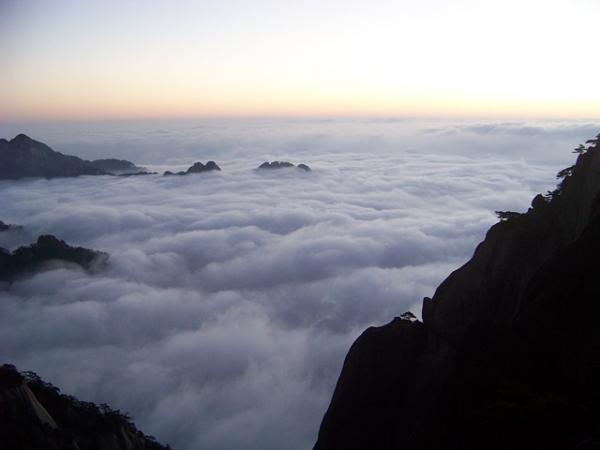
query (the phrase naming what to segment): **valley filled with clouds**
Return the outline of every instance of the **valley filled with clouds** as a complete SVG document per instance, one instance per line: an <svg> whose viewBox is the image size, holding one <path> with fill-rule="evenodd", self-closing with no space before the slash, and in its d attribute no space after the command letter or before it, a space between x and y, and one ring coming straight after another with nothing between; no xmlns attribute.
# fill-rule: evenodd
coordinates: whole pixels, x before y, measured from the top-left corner
<svg viewBox="0 0 600 450"><path fill-rule="evenodd" d="M112 156L129 159L157 171L182 169L195 161L216 160L223 171L178 177L90 177L1 181L2 221L23 225L25 230L3 233L0 246L14 248L48 232L70 243L110 253L109 263L89 273L65 264L18 281L0 291L0 358L24 370L34 370L67 393L129 412L139 428L177 449L310 449L350 344L367 326L384 324L407 310L420 316L420 304L451 271L467 261L495 219L494 210L526 210L534 194L554 188L556 171L575 160L570 150L599 132L598 124L583 122L522 123L452 123L411 121L279 121L269 122L149 123L78 129L39 124L26 131L0 126L3 138L22 131L60 151L88 158ZM312 173L291 169L254 171L262 161L276 159L311 165Z"/></svg>

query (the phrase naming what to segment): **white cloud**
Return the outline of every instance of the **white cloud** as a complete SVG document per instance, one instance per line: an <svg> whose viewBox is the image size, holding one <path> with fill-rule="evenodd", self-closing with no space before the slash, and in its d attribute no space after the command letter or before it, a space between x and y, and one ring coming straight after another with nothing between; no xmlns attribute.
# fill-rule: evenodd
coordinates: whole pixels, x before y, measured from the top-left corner
<svg viewBox="0 0 600 450"><path fill-rule="evenodd" d="M409 309L418 314L420 302L453 269L468 259L494 218L493 210L526 209L533 195L552 187L555 170L572 159L568 149L590 135L587 125L572 125L567 130L542 124L543 133L524 131L515 125L469 126L445 125L433 131L429 125L384 120L355 128L330 122L300 124L301 133L271 124L253 134L245 130L231 135L245 136L219 150L206 151L224 168L220 173L165 178L158 176L123 178L98 177L0 182L4 204L2 221L24 224L28 234L51 233L72 243L106 251L111 255L107 267L92 276L71 267L61 267L18 282L0 294L0 359L37 372L69 393L130 412L139 427L177 449L306 449L312 444L349 345L366 326L383 323ZM251 169L272 156L312 165L312 173L289 170L259 174ZM190 151L185 128L177 150L161 157L186 158L184 165L208 157ZM564 143L566 148L539 164L548 138ZM152 147L133 161L158 163L159 152ZM520 144L510 152L493 155L488 151L511 142ZM198 141L197 148L217 147L213 137ZM3 245L17 245L24 237L3 237Z"/></svg>

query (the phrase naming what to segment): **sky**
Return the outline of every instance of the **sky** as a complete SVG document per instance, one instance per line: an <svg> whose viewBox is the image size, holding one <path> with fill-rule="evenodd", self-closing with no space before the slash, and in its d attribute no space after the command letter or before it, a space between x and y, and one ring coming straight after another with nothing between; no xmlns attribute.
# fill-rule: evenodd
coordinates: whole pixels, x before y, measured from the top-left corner
<svg viewBox="0 0 600 450"><path fill-rule="evenodd" d="M526 211L534 195L554 188L558 170L573 163L572 148L599 133L600 122L452 122L412 120L254 120L248 121L205 121L39 125L24 130L60 151L89 158L126 157L155 171L185 169L195 161L215 160L223 171L179 177L89 177L0 181L3 205L0 220L25 227L0 234L0 246L10 249L33 242L39 234L50 233L72 244L109 252L108 263L89 273L71 265L51 264L46 270L0 287L0 363L13 363L21 370L33 370L68 394L128 412L140 429L177 450L304 450L312 448L349 346L367 327L385 324L408 310L420 317L421 302L452 271L468 260L496 218L494 210ZM283 160L311 165L311 173L293 169L263 173L253 170L265 160ZM11 137L23 128L0 125L0 136Z"/></svg>
<svg viewBox="0 0 600 450"><path fill-rule="evenodd" d="M89 273L61 263L0 289L0 360L35 372L67 393L128 412L142 430L178 450L301 450L311 448L349 346L366 327L383 324L408 310L420 316L420 303L452 271L467 260L495 218L494 210L526 210L535 194L554 188L556 172L574 161L571 150L600 131L600 92L598 88L597 28L600 6L597 0L314 1L0 0L0 137L9 139L22 132L64 153L89 159L121 157L156 171L185 169L196 161L216 160L222 172L180 177L89 177L1 181L3 222L23 225L23 229L0 234L0 246L13 249L49 232L70 243L109 252L108 264ZM310 164L310 174L292 169L265 174L253 170L266 159Z"/></svg>
<svg viewBox="0 0 600 450"><path fill-rule="evenodd" d="M140 118L284 116L387 116L501 118L597 118L600 114L600 94L595 77L600 68L596 45L600 4L595 0L455 0L386 1L326 0L300 2L223 0L200 1L114 0L0 0L0 121L9 122Z"/></svg>

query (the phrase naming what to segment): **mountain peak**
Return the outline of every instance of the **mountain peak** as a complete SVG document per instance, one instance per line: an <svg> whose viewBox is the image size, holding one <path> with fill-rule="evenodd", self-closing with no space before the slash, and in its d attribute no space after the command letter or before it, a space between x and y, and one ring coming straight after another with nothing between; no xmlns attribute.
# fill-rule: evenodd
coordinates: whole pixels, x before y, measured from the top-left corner
<svg viewBox="0 0 600 450"><path fill-rule="evenodd" d="M107 175L129 173L134 173L145 171L144 167L139 167L128 161L115 159L104 159L93 161L87 161L75 156L67 155L55 151L47 145L21 133L9 141L4 139L0 140L2 150L0 154L0 179L16 179L26 177L43 177L47 178L62 177L70 177L84 175Z"/></svg>
<svg viewBox="0 0 600 450"><path fill-rule="evenodd" d="M25 134L23 133L21 133L17 135L9 142L17 142L34 141L34 140Z"/></svg>
<svg viewBox="0 0 600 450"><path fill-rule="evenodd" d="M588 148L577 148L578 158L574 165L558 173L560 181L556 190L535 198L526 213L498 212L500 222L492 226L470 260L441 283L433 296L423 301L423 323L398 320L362 334L352 346L347 356L329 408L324 416L315 450L347 449L393 450L456 449L597 448L599 441L600 396L598 354L600 335L596 320L600 314L600 266L596 263L600 249L600 156L599 139L593 139Z"/></svg>

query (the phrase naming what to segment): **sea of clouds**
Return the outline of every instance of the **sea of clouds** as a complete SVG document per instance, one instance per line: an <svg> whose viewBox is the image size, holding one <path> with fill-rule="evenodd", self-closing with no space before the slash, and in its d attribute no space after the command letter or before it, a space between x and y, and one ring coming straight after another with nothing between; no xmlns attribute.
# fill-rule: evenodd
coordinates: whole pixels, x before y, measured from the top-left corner
<svg viewBox="0 0 600 450"><path fill-rule="evenodd" d="M408 309L419 316L421 303L450 272L466 261L495 219L494 210L526 210L534 194L552 189L556 172L573 161L572 148L600 132L600 124L583 122L480 123L405 120L260 120L251 121L197 121L0 125L1 136L9 138L22 131L62 152L91 159L110 156L126 158L155 170L186 168L195 161L217 160L223 171L179 177L83 177L70 179L1 181L2 221L24 225L23 232L2 233L0 245L11 248L34 240L39 233L51 233L73 244L109 252L109 264L90 274L71 266L60 266L14 283L0 292L0 362L11 362L23 370L34 370L67 393L129 412L139 427L177 450L208 449L302 450L312 446L350 343L368 326L384 324ZM264 172L253 171L262 161L276 159L311 165L312 173L292 169Z"/></svg>

